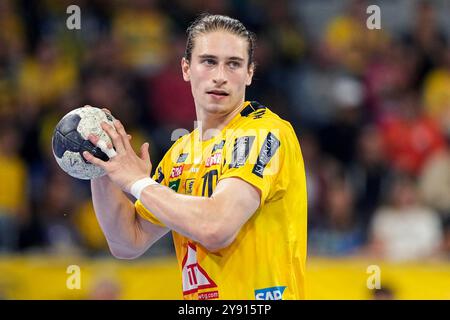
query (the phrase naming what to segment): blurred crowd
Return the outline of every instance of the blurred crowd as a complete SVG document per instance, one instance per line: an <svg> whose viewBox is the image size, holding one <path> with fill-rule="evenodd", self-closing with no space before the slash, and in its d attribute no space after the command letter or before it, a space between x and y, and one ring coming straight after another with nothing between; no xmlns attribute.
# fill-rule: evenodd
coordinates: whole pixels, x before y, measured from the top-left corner
<svg viewBox="0 0 450 320"><path fill-rule="evenodd" d="M90 255L108 254L106 243L100 230L91 204L89 182L73 179L60 170L51 152L51 135L56 124L66 112L86 104L107 108L124 123L136 147L149 140L154 167L172 143L171 134L175 128L194 129L195 111L189 85L182 80L179 60L184 52L186 27L201 12L226 14L239 19L257 35L256 72L252 86L247 89L247 99L259 101L292 123L300 140L306 167L308 190L308 254L331 256L367 255L397 261L450 258L450 30L445 30L436 15L440 8L432 1L411 1L412 21L401 30L369 30L366 26L368 2L360 0L350 0L328 20L319 37L303 22L301 1L152 0L32 1L0 0L0 252L39 252L60 253L77 252ZM81 8L81 30L68 30L66 7L75 3ZM169 238L152 252L170 253L173 249Z"/></svg>

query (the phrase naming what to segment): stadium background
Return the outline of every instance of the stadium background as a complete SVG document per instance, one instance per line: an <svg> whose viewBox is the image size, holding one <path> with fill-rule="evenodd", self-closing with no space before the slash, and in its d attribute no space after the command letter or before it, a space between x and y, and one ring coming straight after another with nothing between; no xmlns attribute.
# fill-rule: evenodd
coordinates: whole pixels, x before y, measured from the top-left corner
<svg viewBox="0 0 450 320"><path fill-rule="evenodd" d="M184 50L186 26L201 12L228 14L239 19L257 34L257 72L246 98L260 101L291 122L299 135L307 171L309 210L307 284L310 299L450 299L450 19L450 1L357 1L180 0L170 1L140 0L50 1L0 0L0 299L176 299L181 297L180 274L177 269L170 237L165 238L136 261L119 261L112 258L94 216L88 183L70 178L58 168L51 153L51 134L56 123L69 110L86 104L108 107L126 126L136 146L150 140L153 165L157 164L171 143L171 132L176 128L193 129L194 107L188 85L182 81L179 62ZM373 3L381 8L381 30L368 30L366 7ZM76 3L81 9L81 30L68 30L66 7ZM81 290L69 290L66 286L68 265L78 265L81 269ZM380 266L382 290L369 290L366 285L370 265Z"/></svg>

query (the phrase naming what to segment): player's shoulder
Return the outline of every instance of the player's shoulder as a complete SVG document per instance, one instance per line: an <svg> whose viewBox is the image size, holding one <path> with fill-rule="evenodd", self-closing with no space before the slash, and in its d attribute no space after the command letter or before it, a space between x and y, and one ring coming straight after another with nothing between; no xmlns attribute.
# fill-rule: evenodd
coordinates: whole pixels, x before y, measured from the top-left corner
<svg viewBox="0 0 450 320"><path fill-rule="evenodd" d="M289 121L283 119L277 114L270 109L270 107L263 105L256 101L250 101L250 103L242 110L240 114L241 116L240 120L236 125L237 127L245 129L262 129L271 131L275 130L281 132L285 134L291 134L293 130L292 126Z"/></svg>

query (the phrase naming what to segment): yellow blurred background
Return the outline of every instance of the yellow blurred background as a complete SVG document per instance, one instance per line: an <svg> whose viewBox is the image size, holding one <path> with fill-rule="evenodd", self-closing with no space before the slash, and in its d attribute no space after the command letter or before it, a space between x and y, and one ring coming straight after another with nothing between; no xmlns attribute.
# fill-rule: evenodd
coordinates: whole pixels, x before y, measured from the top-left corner
<svg viewBox="0 0 450 320"><path fill-rule="evenodd" d="M177 299L181 299L181 278L175 258L142 259L134 261L124 261L107 258L91 260L79 256L67 257L40 256L2 257L0 261L0 295L7 299ZM331 259L313 258L308 261L307 272L308 299L374 299L374 291L367 288L367 280L373 273L367 273L367 268L375 263L371 260L359 259ZM381 287L392 291L392 299L450 299L450 263L442 262L428 262L426 263L386 263L376 264L381 269L380 279ZM72 265L80 266L80 289L69 289L66 284L74 273L67 273L68 267Z"/></svg>

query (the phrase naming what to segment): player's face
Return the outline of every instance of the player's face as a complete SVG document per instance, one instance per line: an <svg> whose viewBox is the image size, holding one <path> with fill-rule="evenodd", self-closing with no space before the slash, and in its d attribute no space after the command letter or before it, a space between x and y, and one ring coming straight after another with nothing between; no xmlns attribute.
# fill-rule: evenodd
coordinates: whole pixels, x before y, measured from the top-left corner
<svg viewBox="0 0 450 320"><path fill-rule="evenodd" d="M243 38L226 31L217 31L199 35L195 39L190 63L183 58L182 61L182 67L184 80L190 82L193 95L196 107L207 113L214 114L227 114L241 105L244 100L246 86L251 84L253 73L253 65L248 69L248 42Z"/></svg>

